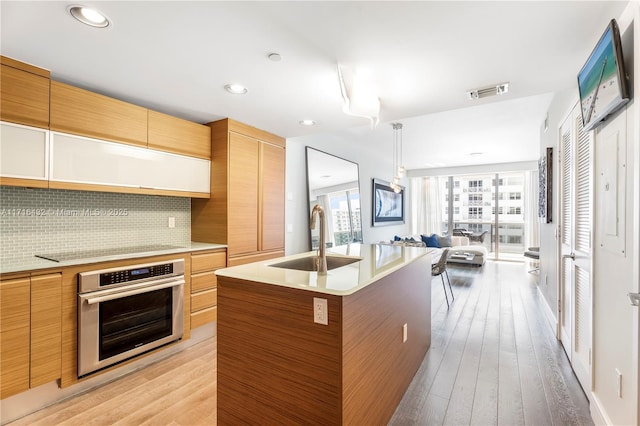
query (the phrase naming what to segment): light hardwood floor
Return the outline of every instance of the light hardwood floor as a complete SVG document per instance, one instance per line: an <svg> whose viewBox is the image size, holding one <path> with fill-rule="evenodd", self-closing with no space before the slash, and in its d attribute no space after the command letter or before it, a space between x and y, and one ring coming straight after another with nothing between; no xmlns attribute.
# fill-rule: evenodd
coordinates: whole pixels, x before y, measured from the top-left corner
<svg viewBox="0 0 640 426"><path fill-rule="evenodd" d="M574 375L561 346L554 337L550 327L544 316L534 280L538 277L527 273L527 264L488 262L482 268L468 267L448 267L456 299L448 310L446 305L440 278L435 276L432 285L432 345L410 387L391 420L389 425L492 425L592 425L587 400ZM216 425L216 343L214 337L182 352L118 380L15 421L14 425Z"/></svg>

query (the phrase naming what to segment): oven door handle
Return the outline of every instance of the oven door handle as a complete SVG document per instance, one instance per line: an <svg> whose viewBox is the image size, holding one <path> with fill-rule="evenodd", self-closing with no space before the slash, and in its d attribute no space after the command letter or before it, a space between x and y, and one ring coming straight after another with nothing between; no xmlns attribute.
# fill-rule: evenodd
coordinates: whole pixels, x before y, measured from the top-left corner
<svg viewBox="0 0 640 426"><path fill-rule="evenodd" d="M148 292L185 284L184 278L179 280L172 280L168 282L161 283L124 291L115 292L100 296L80 295L80 298L85 301L90 305L102 302L121 298L131 296Z"/></svg>

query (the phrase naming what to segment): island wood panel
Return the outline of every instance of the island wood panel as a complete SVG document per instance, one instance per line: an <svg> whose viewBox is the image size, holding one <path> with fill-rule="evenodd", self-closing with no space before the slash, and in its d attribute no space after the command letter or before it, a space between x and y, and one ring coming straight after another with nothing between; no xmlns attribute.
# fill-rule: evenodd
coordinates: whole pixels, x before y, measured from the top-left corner
<svg viewBox="0 0 640 426"><path fill-rule="evenodd" d="M43 128L49 128L50 72L0 55L0 119L6 121Z"/></svg>
<svg viewBox="0 0 640 426"><path fill-rule="evenodd" d="M261 152L260 156L261 162L260 166L261 174L261 195L263 202L260 203L261 209L261 218L260 225L261 245L260 249L264 251L281 249L284 248L285 226L284 220L285 196L285 149L281 147L261 142L260 146Z"/></svg>
<svg viewBox="0 0 640 426"><path fill-rule="evenodd" d="M191 229L192 241L213 242L227 245L227 205L228 199L227 195L228 187L228 136L226 119L207 124L211 129L212 166L211 171L211 195L208 200L192 199L191 214Z"/></svg>
<svg viewBox="0 0 640 426"><path fill-rule="evenodd" d="M211 160L211 129L207 126L150 110L148 112L148 147L155 149Z"/></svg>
<svg viewBox="0 0 640 426"><path fill-rule="evenodd" d="M183 340L190 338L191 309L190 305L191 299L190 276L188 272L191 267L191 257L189 253L178 253L166 255L88 264L65 268L62 271L62 368L60 386L64 388L79 382L77 368L77 314L78 276L80 272L117 267L178 259L184 259L185 270L184 281L184 329ZM130 360L107 368L100 372L106 372L119 367ZM148 354L163 350L166 346L149 351ZM101 373L96 373L83 378L83 380L94 377ZM132 360L141 358L137 357Z"/></svg>
<svg viewBox="0 0 640 426"><path fill-rule="evenodd" d="M50 112L50 129L90 137L147 147L148 109L72 86L52 80L51 85Z"/></svg>
<svg viewBox="0 0 640 426"><path fill-rule="evenodd" d="M329 325L314 324L313 319L313 298L319 294L308 291L219 277L218 282L218 320L217 327L218 349L218 385L217 406L218 424L312 424L333 425L340 424L342 408L341 379L342 371L340 362L342 338L340 297L331 295L322 295L328 302Z"/></svg>
<svg viewBox="0 0 640 426"><path fill-rule="evenodd" d="M386 424L392 416L425 356L430 345L431 337L431 256L427 255L381 279L376 283L348 296L343 297L342 321L343 333L343 425ZM408 340L403 344L403 326L406 322L408 329Z"/></svg>
<svg viewBox="0 0 640 426"><path fill-rule="evenodd" d="M62 295L62 273L44 275L31 277L31 343L30 366L30 387L33 388L60 378L61 372L61 350L62 346L61 337L62 331L61 327L62 311L61 299Z"/></svg>
<svg viewBox="0 0 640 426"><path fill-rule="evenodd" d="M237 134L231 133L229 137L229 183L228 206L228 256L230 257L258 251L258 215L259 193L258 189L259 175L259 142L252 138Z"/></svg>
<svg viewBox="0 0 640 426"><path fill-rule="evenodd" d="M30 278L25 278L0 281L0 399L25 391L29 389L30 313Z"/></svg>

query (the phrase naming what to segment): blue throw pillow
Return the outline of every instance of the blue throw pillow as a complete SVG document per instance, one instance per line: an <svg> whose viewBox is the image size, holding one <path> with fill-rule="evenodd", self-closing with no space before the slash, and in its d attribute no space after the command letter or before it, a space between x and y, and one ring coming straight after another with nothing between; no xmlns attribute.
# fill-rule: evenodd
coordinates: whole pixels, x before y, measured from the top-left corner
<svg viewBox="0 0 640 426"><path fill-rule="evenodd" d="M421 238L427 247L440 248L436 234L432 234L431 236L421 235Z"/></svg>
<svg viewBox="0 0 640 426"><path fill-rule="evenodd" d="M396 235L395 234L393 241L401 241L401 237L400 237Z"/></svg>

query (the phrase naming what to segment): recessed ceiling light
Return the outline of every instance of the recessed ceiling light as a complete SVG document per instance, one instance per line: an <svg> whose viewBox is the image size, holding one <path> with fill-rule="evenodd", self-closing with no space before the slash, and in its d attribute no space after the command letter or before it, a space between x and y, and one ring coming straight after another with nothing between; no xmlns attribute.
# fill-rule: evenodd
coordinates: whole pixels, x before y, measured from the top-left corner
<svg viewBox="0 0 640 426"><path fill-rule="evenodd" d="M304 120L299 121L299 124L305 126L312 126L316 124L316 120L306 119Z"/></svg>
<svg viewBox="0 0 640 426"><path fill-rule="evenodd" d="M67 10L74 18L83 23L90 26L100 28L105 28L109 26L110 22L108 18L98 10L79 5L70 5Z"/></svg>
<svg viewBox="0 0 640 426"><path fill-rule="evenodd" d="M227 84L223 87L230 93L235 94L244 94L248 92L247 88L239 84Z"/></svg>
<svg viewBox="0 0 640 426"><path fill-rule="evenodd" d="M485 154L482 152L472 152L468 155L473 156L479 156Z"/></svg>
<svg viewBox="0 0 640 426"><path fill-rule="evenodd" d="M271 53L267 55L268 59L272 61L277 62L281 61L282 58L280 54L273 52L275 53Z"/></svg>

